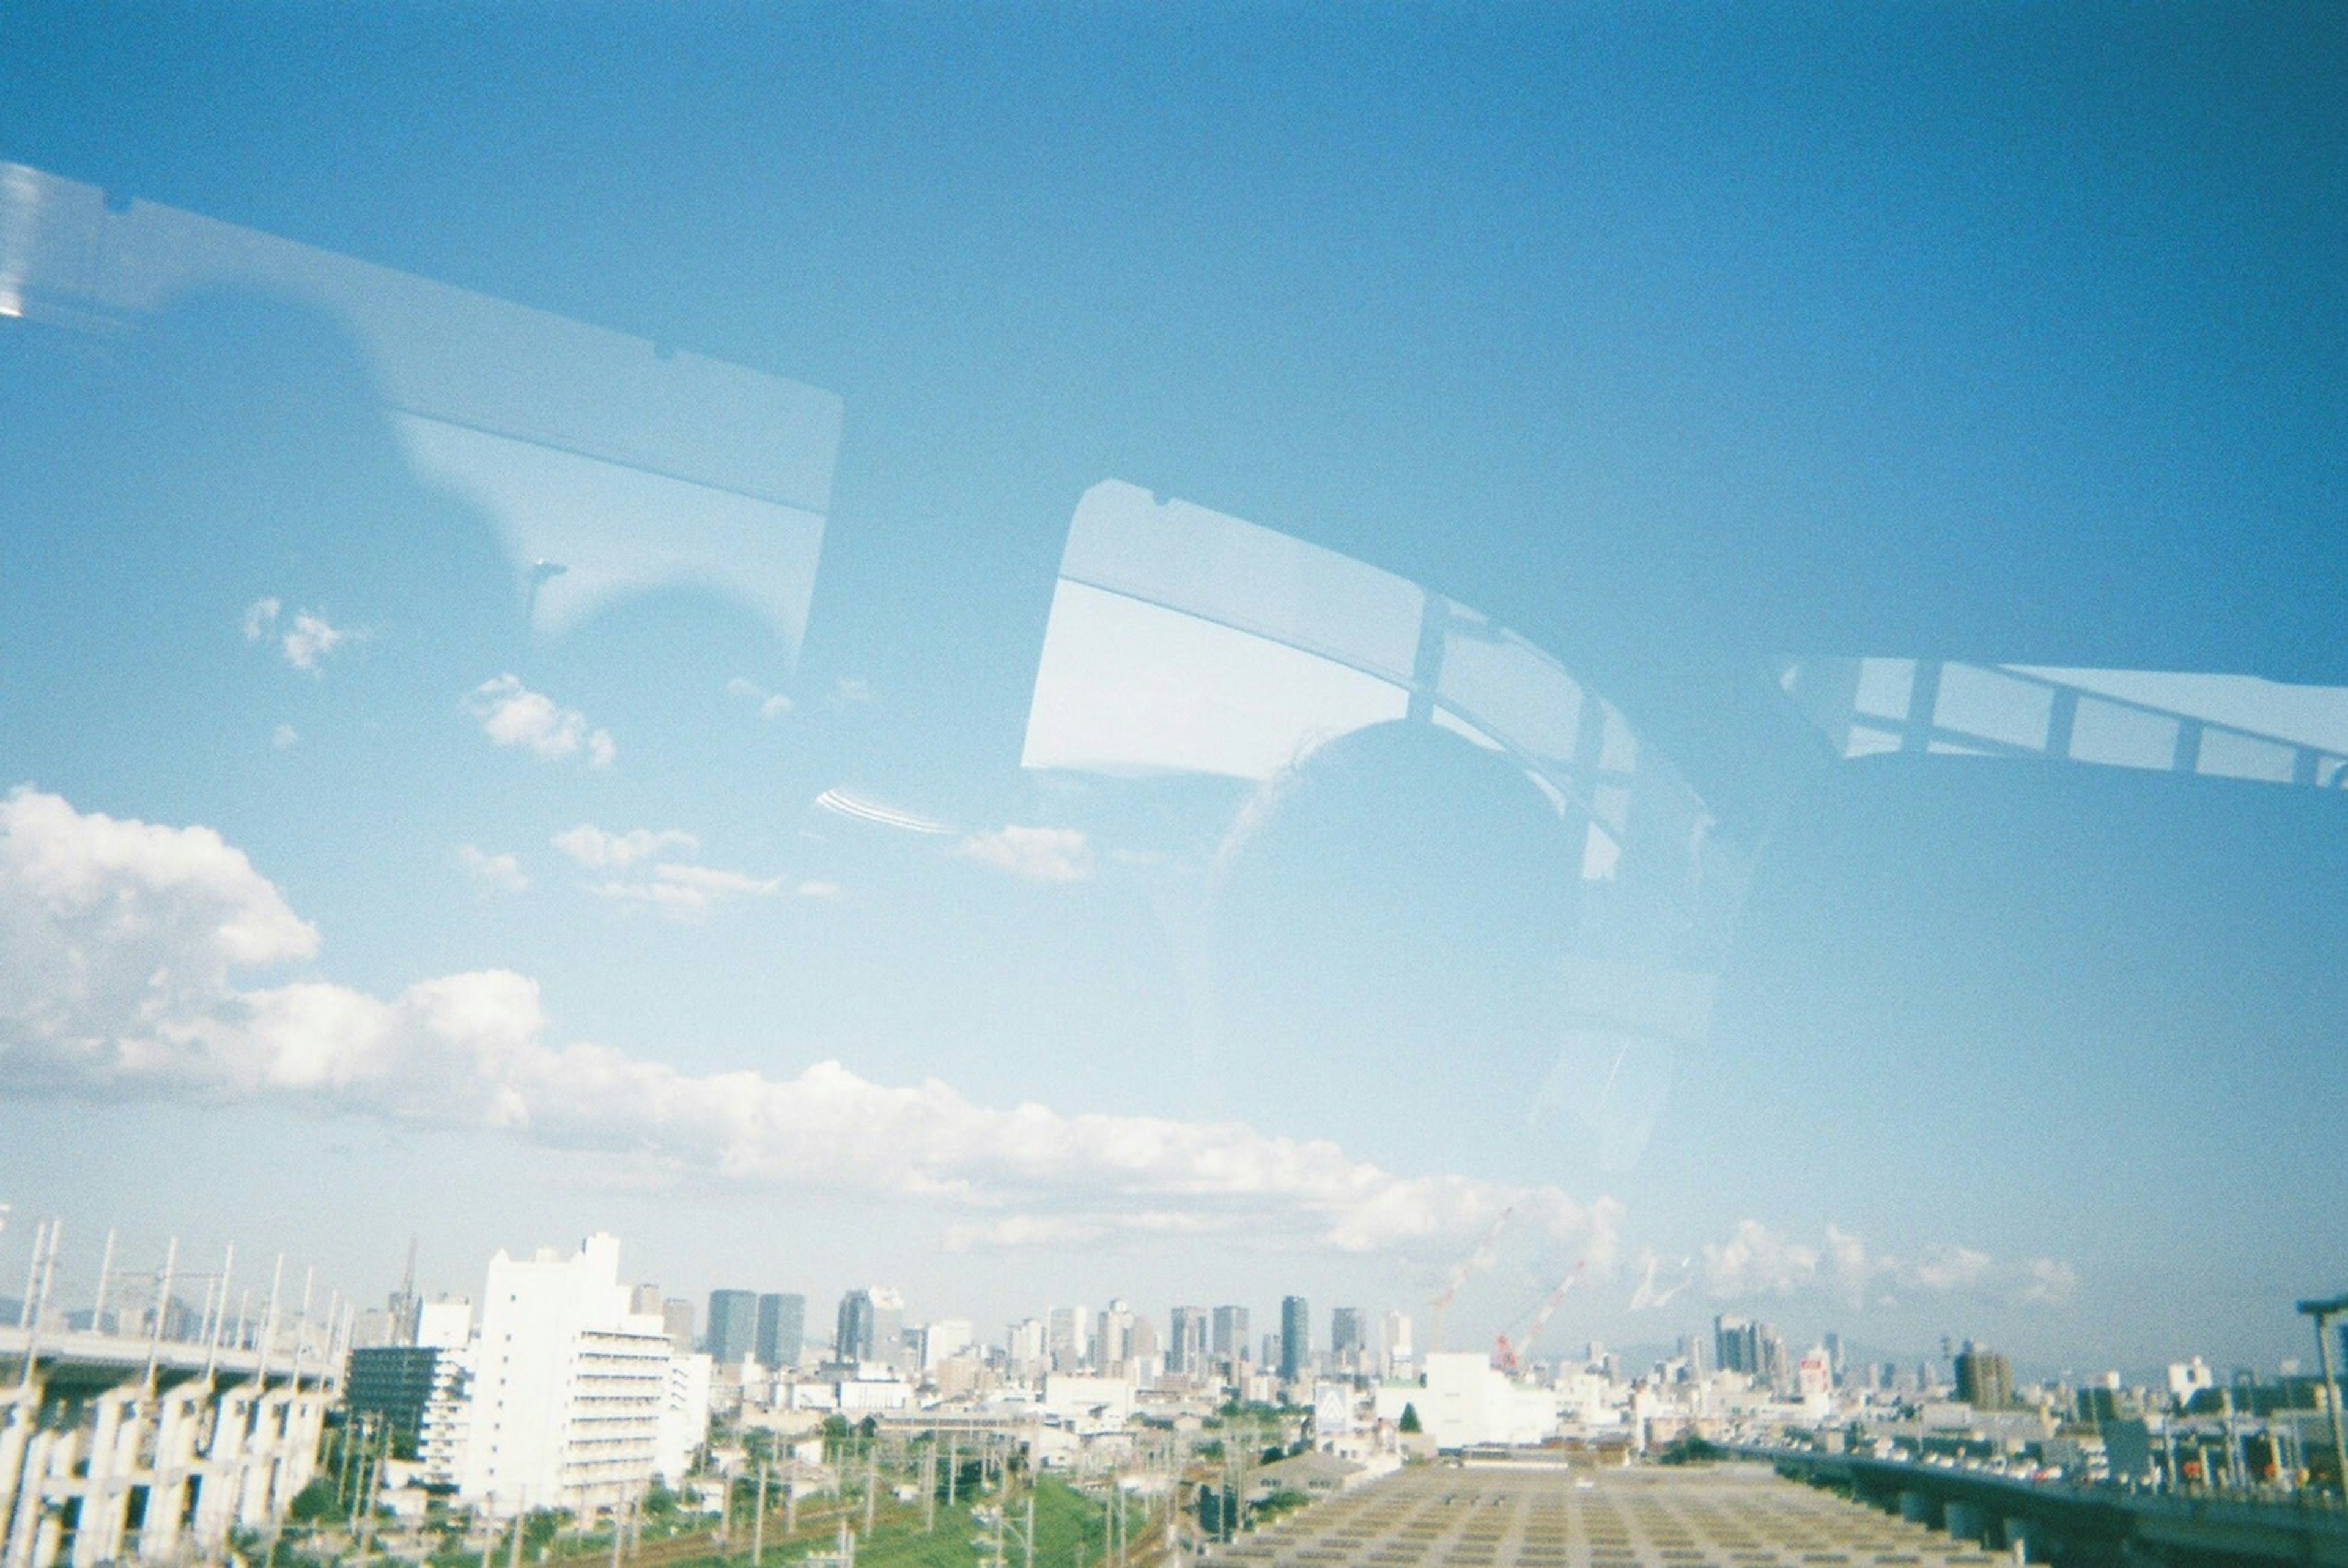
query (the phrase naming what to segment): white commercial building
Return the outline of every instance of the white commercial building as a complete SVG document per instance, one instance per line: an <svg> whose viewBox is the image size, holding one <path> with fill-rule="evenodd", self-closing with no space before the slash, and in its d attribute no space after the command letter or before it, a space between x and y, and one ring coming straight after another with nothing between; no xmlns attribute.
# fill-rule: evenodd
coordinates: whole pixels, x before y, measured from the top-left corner
<svg viewBox="0 0 2348 1568"><path fill-rule="evenodd" d="M1398 1422L1406 1407L1414 1408L1423 1430L1439 1448L1451 1449L1480 1444L1533 1445L1559 1433L1559 1399L1553 1390L1518 1384L1491 1366L1488 1358L1481 1352L1437 1353L1424 1357L1425 1376L1420 1385L1387 1385L1377 1391L1376 1410L1379 1419Z"/></svg>
<svg viewBox="0 0 2348 1568"><path fill-rule="evenodd" d="M599 1233L567 1257L549 1248L520 1261L500 1251L490 1262L476 1334L469 1351L461 1430L455 1435L455 1481L460 1499L499 1517L540 1508L562 1508L579 1514L634 1502L656 1473L682 1471L675 1456L700 1443L707 1419L708 1372L706 1358L677 1358L660 1315L635 1312L632 1290L620 1282L618 1239Z"/></svg>

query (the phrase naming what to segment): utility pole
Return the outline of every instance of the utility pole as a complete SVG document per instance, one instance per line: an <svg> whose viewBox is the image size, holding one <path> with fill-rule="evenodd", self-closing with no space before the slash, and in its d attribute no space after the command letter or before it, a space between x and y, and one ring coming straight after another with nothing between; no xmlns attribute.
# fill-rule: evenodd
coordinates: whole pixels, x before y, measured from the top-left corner
<svg viewBox="0 0 2348 1568"><path fill-rule="evenodd" d="M877 1458L871 1440L868 1439L867 1456L867 1472L865 1484L863 1537L869 1541L873 1532L877 1483Z"/></svg>
<svg viewBox="0 0 2348 1568"><path fill-rule="evenodd" d="M2297 1310L2313 1320L2333 1451L2336 1465L2335 1481L2344 1498L2348 1500L2348 1439L2343 1439L2341 1391L2335 1378L2329 1328L2332 1318L2348 1313L2348 1295L2327 1299L2305 1300L2297 1303Z"/></svg>
<svg viewBox="0 0 2348 1568"><path fill-rule="evenodd" d="M766 1497L768 1481L768 1465L767 1460L761 1459L757 1475L752 1530L751 1568L760 1568L766 1512Z"/></svg>

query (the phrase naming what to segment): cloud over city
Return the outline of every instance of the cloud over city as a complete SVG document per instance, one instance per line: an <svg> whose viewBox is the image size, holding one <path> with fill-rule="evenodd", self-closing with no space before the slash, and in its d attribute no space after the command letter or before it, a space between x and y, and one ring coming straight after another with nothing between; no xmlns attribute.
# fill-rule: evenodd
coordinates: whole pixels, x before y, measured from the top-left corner
<svg viewBox="0 0 2348 1568"><path fill-rule="evenodd" d="M1583 1203L1560 1191L1449 1175L1405 1176L1350 1157L1333 1143L1271 1136L1244 1124L978 1105L942 1081L881 1085L829 1061L781 1079L753 1071L693 1073L602 1045L552 1040L536 983L510 970L488 970L425 979L387 999L315 979L250 986L249 972L315 958L320 939L242 854L208 828L156 825L78 812L59 796L20 787L0 808L0 1094L222 1102L271 1099L316 1111L504 1132L670 1183L787 1188L917 1200L946 1210L942 1240L958 1248L1059 1245L1201 1234L1347 1253L1455 1246L1508 1210L1561 1243L1611 1256L1620 1209L1609 1200Z"/></svg>
<svg viewBox="0 0 2348 1568"><path fill-rule="evenodd" d="M2052 1257L2003 1262L1976 1249L1948 1243L1931 1245L1908 1258L1875 1251L1859 1238L1829 1224L1817 1243L1788 1236L1748 1218L1726 1240L1703 1247L1701 1271L1706 1293L1718 1302L1755 1297L1824 1297L1847 1307L1888 1307L1914 1296L1964 1296L2023 1306L2055 1307L2067 1303L2078 1286L2075 1268Z"/></svg>

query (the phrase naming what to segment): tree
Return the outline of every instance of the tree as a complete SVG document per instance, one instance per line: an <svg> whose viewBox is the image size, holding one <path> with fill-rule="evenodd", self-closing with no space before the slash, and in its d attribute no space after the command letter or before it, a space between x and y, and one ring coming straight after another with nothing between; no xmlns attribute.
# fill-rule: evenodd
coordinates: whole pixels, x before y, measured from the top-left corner
<svg viewBox="0 0 2348 1568"><path fill-rule="evenodd" d="M312 1480L298 1491L289 1504L289 1518L296 1523L315 1523L339 1519L343 1512L338 1504L333 1485L322 1475Z"/></svg>
<svg viewBox="0 0 2348 1568"><path fill-rule="evenodd" d="M1423 1432L1423 1426L1414 1403L1406 1403L1398 1421L1398 1430L1405 1434L1418 1434Z"/></svg>

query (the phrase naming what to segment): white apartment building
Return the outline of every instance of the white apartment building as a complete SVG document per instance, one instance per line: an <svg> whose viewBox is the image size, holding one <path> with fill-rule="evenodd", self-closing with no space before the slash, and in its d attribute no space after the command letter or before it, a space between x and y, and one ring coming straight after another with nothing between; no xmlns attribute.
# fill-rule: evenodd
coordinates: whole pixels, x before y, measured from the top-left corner
<svg viewBox="0 0 2348 1568"><path fill-rule="evenodd" d="M539 1508L563 1508L582 1515L635 1501L658 1472L679 1473L705 1432L709 1378L706 1357L677 1358L660 1315L636 1312L633 1290L619 1281L619 1240L598 1233L568 1257L550 1248L519 1260L501 1251L490 1261L476 1333L468 1350L460 1419L450 1422L454 1479L460 1499L499 1517Z"/></svg>

